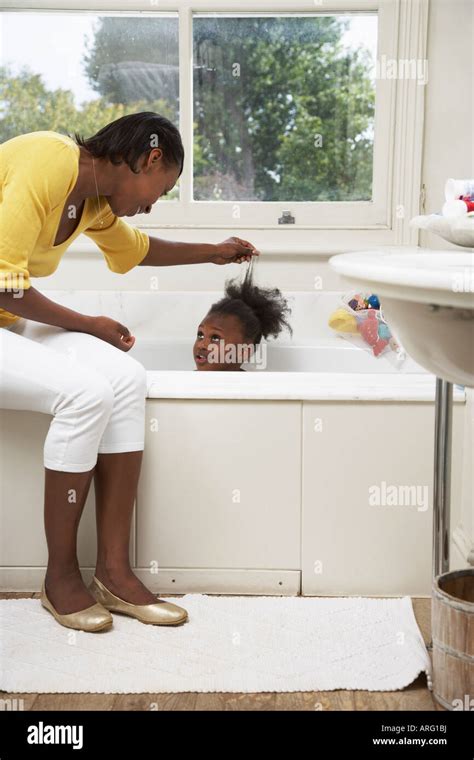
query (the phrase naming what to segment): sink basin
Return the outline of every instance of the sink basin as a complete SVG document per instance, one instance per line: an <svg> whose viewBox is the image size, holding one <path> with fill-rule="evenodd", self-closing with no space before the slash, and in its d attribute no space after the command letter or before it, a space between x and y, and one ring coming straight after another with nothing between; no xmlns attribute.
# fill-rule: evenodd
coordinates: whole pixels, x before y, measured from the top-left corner
<svg viewBox="0 0 474 760"><path fill-rule="evenodd" d="M371 291L379 296L384 316L410 356L423 367L444 380L474 388L474 254L469 251L435 250L417 247L386 247L379 249L342 254L331 257L329 263L349 286L361 291Z"/></svg>

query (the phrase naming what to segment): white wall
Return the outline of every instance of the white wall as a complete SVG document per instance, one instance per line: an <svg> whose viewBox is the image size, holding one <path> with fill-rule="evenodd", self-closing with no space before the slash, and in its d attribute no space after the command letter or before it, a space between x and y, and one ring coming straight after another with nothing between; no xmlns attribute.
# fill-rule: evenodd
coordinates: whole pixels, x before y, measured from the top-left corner
<svg viewBox="0 0 474 760"><path fill-rule="evenodd" d="M474 4L472 0L430 0L430 7L428 27L428 80L425 105L424 150L422 175L426 190L426 214L440 212L444 199L444 187L446 179L450 177L460 179L474 176L473 136L474 132L474 69L472 49L474 37ZM460 249L431 233L423 231L420 237L420 244L427 247Z"/></svg>

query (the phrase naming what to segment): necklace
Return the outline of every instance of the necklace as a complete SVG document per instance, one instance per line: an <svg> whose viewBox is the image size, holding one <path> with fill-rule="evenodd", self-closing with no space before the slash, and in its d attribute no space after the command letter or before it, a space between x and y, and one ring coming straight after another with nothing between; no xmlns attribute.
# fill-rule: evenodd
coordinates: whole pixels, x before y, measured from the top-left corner
<svg viewBox="0 0 474 760"><path fill-rule="evenodd" d="M98 215L100 212L100 205L98 189L96 177L95 166L94 157L92 157L93 168L97 197L97 205ZM103 224L103 219L101 219L100 221L100 225L102 228Z"/></svg>

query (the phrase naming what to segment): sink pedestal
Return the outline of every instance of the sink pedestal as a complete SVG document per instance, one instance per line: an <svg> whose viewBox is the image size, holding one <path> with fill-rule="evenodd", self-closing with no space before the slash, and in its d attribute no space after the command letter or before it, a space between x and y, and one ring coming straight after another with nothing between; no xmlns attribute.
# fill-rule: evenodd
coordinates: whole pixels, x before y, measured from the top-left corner
<svg viewBox="0 0 474 760"><path fill-rule="evenodd" d="M450 507L451 473L452 416L452 407L453 387L451 383L441 378L436 378L435 417L434 477L433 486L433 532L432 571L433 580L441 574L449 571L450 551Z"/></svg>

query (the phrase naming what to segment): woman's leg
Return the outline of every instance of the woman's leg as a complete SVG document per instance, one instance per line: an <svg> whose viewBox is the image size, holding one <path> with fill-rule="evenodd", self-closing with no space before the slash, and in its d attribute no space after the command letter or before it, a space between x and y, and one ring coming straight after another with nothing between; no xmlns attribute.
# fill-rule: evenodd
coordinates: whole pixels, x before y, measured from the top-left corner
<svg viewBox="0 0 474 760"><path fill-rule="evenodd" d="M141 466L143 451L109 454L99 454L94 474L96 505L97 537L98 542L96 576L112 593L133 604L147 604L156 602L156 595L152 594L134 574L130 566L129 549L131 522Z"/></svg>
<svg viewBox="0 0 474 760"><path fill-rule="evenodd" d="M130 566L129 549L131 522L137 489L144 445L146 386L146 371L136 360L107 343L87 334L69 332L47 326L32 328L36 337L58 351L70 354L80 362L97 370L109 381L114 393L113 409L99 444L97 460L94 472L98 550L96 576L111 592L133 604L146 604L156 602L156 598L133 573Z"/></svg>
<svg viewBox="0 0 474 760"><path fill-rule="evenodd" d="M58 471L45 468L44 513L45 530L48 549L48 563L45 578L46 594L59 614L67 614L84 609L94 604L95 600L85 586L80 572L76 549L78 527L91 482L94 469L83 473L74 473Z"/></svg>
<svg viewBox="0 0 474 760"><path fill-rule="evenodd" d="M76 556L77 530L97 459L98 447L112 411L114 398L113 391L107 379L93 369L83 365L41 343L27 337L29 331L23 326L12 331L0 328L0 407L8 409L40 412L54 416L45 440L43 456L45 468L45 529L49 554L45 579L46 593L59 614L68 614L95 604L95 600L83 583ZM41 335L47 334L46 325Z"/></svg>

